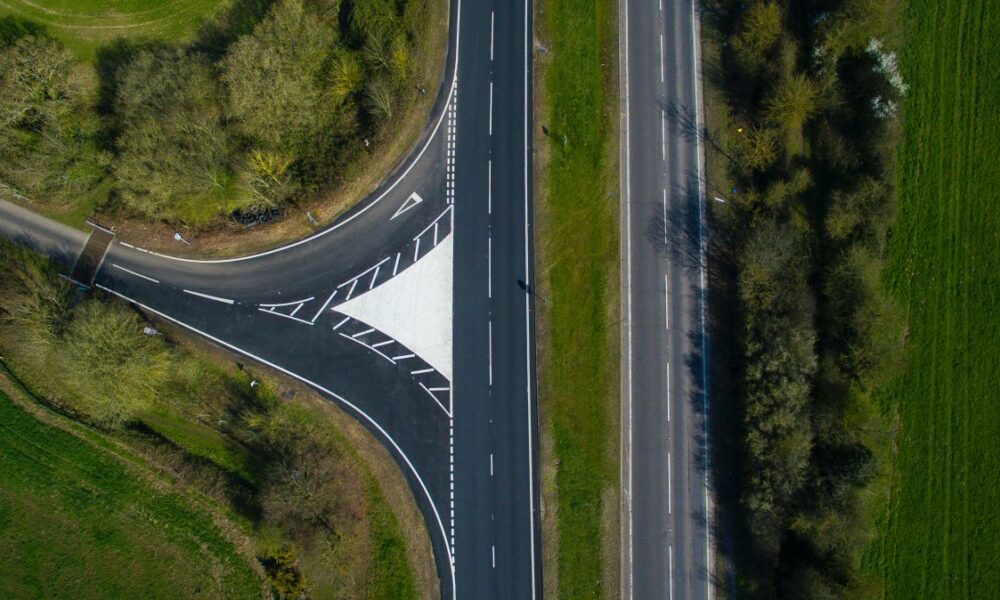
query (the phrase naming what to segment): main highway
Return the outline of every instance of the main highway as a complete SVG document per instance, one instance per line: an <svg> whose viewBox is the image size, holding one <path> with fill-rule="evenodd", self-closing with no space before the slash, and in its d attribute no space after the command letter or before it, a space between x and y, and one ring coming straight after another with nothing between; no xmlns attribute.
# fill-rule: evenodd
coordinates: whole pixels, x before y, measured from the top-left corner
<svg viewBox="0 0 1000 600"><path fill-rule="evenodd" d="M382 184L356 206L314 235L259 254L224 260L187 260L144 249L140 239L115 239L94 273L93 288L117 297L246 358L308 384L364 424L398 462L424 516L433 549L443 598L537 598L541 592L540 534L538 524L537 439L532 296L526 292L533 279L531 160L531 12L528 0L451 0L448 56L437 100L419 143ZM86 245L87 235L0 200L0 234L43 253L70 269Z"/></svg>
<svg viewBox="0 0 1000 600"><path fill-rule="evenodd" d="M622 0L620 6L623 310L626 326L623 330L622 509L622 587L624 599L699 599L712 597L711 502L708 473L707 401L707 342L705 316L705 226L701 131L699 28L696 0Z"/></svg>

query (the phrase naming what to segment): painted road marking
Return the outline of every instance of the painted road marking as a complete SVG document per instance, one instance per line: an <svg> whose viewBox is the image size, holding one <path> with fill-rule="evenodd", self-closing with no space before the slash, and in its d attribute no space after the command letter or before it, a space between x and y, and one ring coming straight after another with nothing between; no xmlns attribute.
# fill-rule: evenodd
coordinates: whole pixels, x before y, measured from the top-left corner
<svg viewBox="0 0 1000 600"><path fill-rule="evenodd" d="M130 270L120 266L116 264L112 264L113 267L132 275L149 281L158 284L160 283L160 281L142 274Z"/></svg>
<svg viewBox="0 0 1000 600"><path fill-rule="evenodd" d="M185 293L203 298L230 305L234 304L234 300L223 298L202 293L185 289L181 290Z"/></svg>
<svg viewBox="0 0 1000 600"><path fill-rule="evenodd" d="M348 316L349 317L346 317L336 325L332 328L334 332L346 323L352 318Z"/></svg>
<svg viewBox="0 0 1000 600"><path fill-rule="evenodd" d="M423 198L418 193L414 191L403 202L400 206L390 218L391 221L398 216L406 212L423 201Z"/></svg>

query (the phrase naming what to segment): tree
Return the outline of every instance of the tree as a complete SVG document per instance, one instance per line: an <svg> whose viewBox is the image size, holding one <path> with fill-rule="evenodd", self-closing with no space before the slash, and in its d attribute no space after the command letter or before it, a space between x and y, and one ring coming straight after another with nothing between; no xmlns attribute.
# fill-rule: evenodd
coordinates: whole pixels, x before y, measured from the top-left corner
<svg viewBox="0 0 1000 600"><path fill-rule="evenodd" d="M739 19L736 32L731 39L731 46L740 68L747 74L753 74L760 70L768 60L768 56L784 33L782 9L776 2L753 2Z"/></svg>
<svg viewBox="0 0 1000 600"><path fill-rule="evenodd" d="M125 206L148 218L171 218L200 223L252 202L252 196L239 179L233 164L233 144L221 123L221 112L216 100L216 88L211 66L204 58L175 51L145 51L125 67L118 89L116 108L123 130L118 142L119 156L115 166L118 196Z"/></svg>
<svg viewBox="0 0 1000 600"><path fill-rule="evenodd" d="M76 309L64 337L64 346L60 348L60 377L66 388L74 392L61 400L67 407L84 415L98 425L109 428L117 427L133 419L137 414L151 406L170 372L171 358L162 341L158 337L143 335L142 325L135 312L119 304L90 300Z"/></svg>
<svg viewBox="0 0 1000 600"><path fill-rule="evenodd" d="M56 203L67 200L93 187L104 177L108 156L97 149L95 142L98 129L97 119L89 110L80 85L73 76L71 55L58 42L46 37L27 35L18 39L9 47L0 49L0 190L15 198L28 197L47 203Z"/></svg>
<svg viewBox="0 0 1000 600"><path fill-rule="evenodd" d="M337 31L319 20L304 7L301 0L283 0L276 3L266 17L256 26L251 34L242 37L231 46L222 63L222 80L227 91L227 110L236 121L240 132L263 148L291 150L321 122L321 105L324 89L323 69L332 51Z"/></svg>
<svg viewBox="0 0 1000 600"><path fill-rule="evenodd" d="M797 73L783 80L779 83L765 103L766 116L773 122L792 134L797 134L801 129L807 118L812 114L816 107L816 96L815 87L805 74Z"/></svg>

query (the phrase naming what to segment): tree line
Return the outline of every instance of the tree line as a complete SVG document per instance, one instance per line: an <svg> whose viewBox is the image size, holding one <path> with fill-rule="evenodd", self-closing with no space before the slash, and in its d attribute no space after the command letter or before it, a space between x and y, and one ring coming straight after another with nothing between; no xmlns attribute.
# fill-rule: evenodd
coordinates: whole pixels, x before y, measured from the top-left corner
<svg viewBox="0 0 1000 600"><path fill-rule="evenodd" d="M118 40L98 51L96 91L86 83L86 67L77 63L66 49L38 26L9 19L0 24L0 195L64 206L110 182L109 206L149 219L168 219L201 226L237 210L284 206L337 182L345 169L420 93L413 57L422 54L425 0L266 0L248 3L257 9L204 26L201 36L185 46Z"/></svg>
<svg viewBox="0 0 1000 600"><path fill-rule="evenodd" d="M898 126L898 107L907 90L890 49L899 43L900 13L896 1L832 0L801 2L762 0L745 2L722 0L707 5L704 22L723 44L712 78L723 93L727 112L711 140L720 151L732 189L720 192L728 202L713 209L714 257L731 282L720 285L716 298L739 345L730 369L739 420L734 429L740 434L733 462L738 468L733 520L740 539L735 554L740 596L766 598L855 598L877 585L860 570L860 555L873 529L867 500L878 477L877 442L886 427L870 396L871 387L889 373L902 348L903 330L897 308L881 290L881 273L894 202L894 148Z"/></svg>

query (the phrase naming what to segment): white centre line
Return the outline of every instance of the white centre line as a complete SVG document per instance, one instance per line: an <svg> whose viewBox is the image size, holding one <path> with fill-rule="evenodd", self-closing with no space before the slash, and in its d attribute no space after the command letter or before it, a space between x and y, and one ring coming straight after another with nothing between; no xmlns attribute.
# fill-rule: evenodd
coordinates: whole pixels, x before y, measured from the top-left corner
<svg viewBox="0 0 1000 600"><path fill-rule="evenodd" d="M665 364L666 376L666 399L667 421L669 423L671 419L671 404L670 381L670 365L669 361Z"/></svg>
<svg viewBox="0 0 1000 600"><path fill-rule="evenodd" d="M488 162L488 214L491 215L492 213L492 162L491 158Z"/></svg>
<svg viewBox="0 0 1000 600"><path fill-rule="evenodd" d="M223 298L202 293L185 289L181 290L185 293L196 296L215 301L231 305L234 304L234 300Z"/></svg>
<svg viewBox="0 0 1000 600"><path fill-rule="evenodd" d="M491 478L494 474L494 458L493 453L490 453L490 472Z"/></svg>
<svg viewBox="0 0 1000 600"><path fill-rule="evenodd" d="M668 569L669 581L669 600L673 600L674 595L673 592L673 564L672 549L672 545L668 545L668 553L669 565Z"/></svg>
<svg viewBox="0 0 1000 600"><path fill-rule="evenodd" d="M113 267L132 275L158 284L160 283L160 281L120 266L116 264L112 264Z"/></svg>
<svg viewBox="0 0 1000 600"><path fill-rule="evenodd" d="M661 160L665 162L666 158L666 150L667 140L665 132L666 121L665 110L661 110L661 136L662 140L661 155Z"/></svg>
<svg viewBox="0 0 1000 600"><path fill-rule="evenodd" d="M495 545L491 545L492 561L492 566L495 570L496 566L496 562Z"/></svg>
<svg viewBox="0 0 1000 600"><path fill-rule="evenodd" d="M668 275L666 274L664 275L665 287L664 291L665 305L665 329L669 332L670 326L669 296L669 284Z"/></svg>
<svg viewBox="0 0 1000 600"><path fill-rule="evenodd" d="M493 128L493 83L494 82L490 81L489 88L489 135L492 136Z"/></svg>
<svg viewBox="0 0 1000 600"><path fill-rule="evenodd" d="M491 234L488 237L488 298L492 299L492 239Z"/></svg>
<svg viewBox="0 0 1000 600"><path fill-rule="evenodd" d="M662 33L659 36L659 49L660 69L661 83L665 82L664 61L664 41Z"/></svg>
<svg viewBox="0 0 1000 600"><path fill-rule="evenodd" d="M492 349L492 321L489 321L488 338L489 336L489 349L488 353L489 359L489 385L492 386L493 382L493 372Z"/></svg>
<svg viewBox="0 0 1000 600"><path fill-rule="evenodd" d="M494 58L494 31L495 15L495 11L491 11L491 15L490 52L490 61L493 62Z"/></svg>

